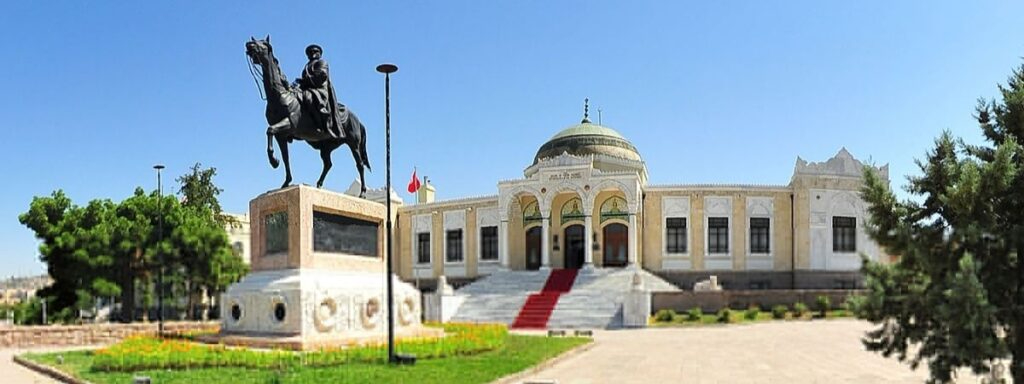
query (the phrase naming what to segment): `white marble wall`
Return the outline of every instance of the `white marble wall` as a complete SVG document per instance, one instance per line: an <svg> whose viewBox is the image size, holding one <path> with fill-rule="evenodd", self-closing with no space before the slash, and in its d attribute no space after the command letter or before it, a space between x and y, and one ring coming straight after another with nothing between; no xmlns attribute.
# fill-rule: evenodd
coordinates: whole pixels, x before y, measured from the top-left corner
<svg viewBox="0 0 1024 384"><path fill-rule="evenodd" d="M476 233L476 254L467 256L477 258L477 274L489 274L497 271L500 267L500 259L488 260L481 260L482 252L482 237L480 236L481 228L490 226L499 227L500 220L498 207L481 208L476 210L476 225L475 229ZM499 245L501 241L500 237L505 236L499 229L498 233L499 239Z"/></svg>
<svg viewBox="0 0 1024 384"><path fill-rule="evenodd" d="M866 204L860 198L855 191L810 189L810 237L811 241L810 256L810 270L825 270L846 271L859 269L861 265L860 254L863 253L875 261L880 253L879 247L867 235L864 230L868 216ZM856 252L833 252L832 218L836 216L856 217Z"/></svg>
<svg viewBox="0 0 1024 384"><path fill-rule="evenodd" d="M410 233L410 237L412 244L411 261L413 269L414 278L429 278L433 277L433 269L431 263L418 263L419 257L418 234L423 233L431 233L431 243L438 241L432 231L432 225L431 214L420 214L412 217ZM431 255L431 260L435 259L439 255Z"/></svg>
<svg viewBox="0 0 1024 384"><path fill-rule="evenodd" d="M661 238L661 249L663 253L662 262L662 270L692 270L692 263L691 253L693 239L691 239L689 229L694 227L692 221L690 214L690 200L688 196L662 196L662 226L663 232ZM667 218L686 218L687 223L687 245L685 253L669 253L667 246Z"/></svg>
<svg viewBox="0 0 1024 384"><path fill-rule="evenodd" d="M703 237L704 245L704 261L706 270L733 270L732 256L736 252L735 245L731 243L734 237L734 232L736 227L732 213L733 198L730 196L708 196L704 198L704 232ZM725 217L729 219L728 238L728 253L710 253L708 241L708 217Z"/></svg>
<svg viewBox="0 0 1024 384"><path fill-rule="evenodd" d="M467 277L466 258L471 256L466 253L467 248L466 243L468 235L466 225L466 211L462 209L443 212L443 231L438 240L442 242L442 254L438 255L444 262L444 275L450 277ZM462 229L462 241L460 245L462 249L462 260L457 262L447 262L448 249L447 232L456 229Z"/></svg>
<svg viewBox="0 0 1024 384"><path fill-rule="evenodd" d="M759 197L755 196L746 198L746 222L744 227L748 235L748 239L746 249L742 250L746 255L746 269L751 270L773 270L774 251L776 244L774 234L778 230L775 225L774 214L774 199L771 197ZM769 219L769 251L766 253L755 253L751 252L750 225L750 218L765 218Z"/></svg>

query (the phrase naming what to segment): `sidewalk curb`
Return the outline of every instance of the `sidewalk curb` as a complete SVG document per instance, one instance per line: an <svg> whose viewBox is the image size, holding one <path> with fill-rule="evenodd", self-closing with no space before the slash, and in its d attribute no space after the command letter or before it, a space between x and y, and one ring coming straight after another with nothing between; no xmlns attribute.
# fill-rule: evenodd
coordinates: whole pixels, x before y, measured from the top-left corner
<svg viewBox="0 0 1024 384"><path fill-rule="evenodd" d="M593 340L589 343L583 344L561 354L553 357L538 364L519 372L508 375L491 382L491 384L512 384L517 383L524 378L554 365L560 362L585 352L597 345L599 341Z"/></svg>
<svg viewBox="0 0 1024 384"><path fill-rule="evenodd" d="M53 367L37 363L24 358L19 355L15 355L12 359L15 363L41 374L54 379L63 383L74 384L90 384L89 382L76 378Z"/></svg>

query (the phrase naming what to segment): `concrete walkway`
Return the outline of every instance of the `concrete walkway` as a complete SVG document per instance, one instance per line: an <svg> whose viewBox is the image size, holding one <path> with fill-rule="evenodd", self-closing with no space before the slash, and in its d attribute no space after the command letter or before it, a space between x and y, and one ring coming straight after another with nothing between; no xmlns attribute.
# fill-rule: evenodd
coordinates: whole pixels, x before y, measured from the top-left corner
<svg viewBox="0 0 1024 384"><path fill-rule="evenodd" d="M67 346L59 346L57 347L22 348L0 349L0 383L11 384L38 384L54 384L59 382L22 366L16 363L12 360L14 356L29 352L40 353L59 351L89 349L94 349L100 346L69 347Z"/></svg>
<svg viewBox="0 0 1024 384"><path fill-rule="evenodd" d="M755 324L680 328L652 328L639 330L595 331L595 346L589 350L561 361L526 378L522 382L556 382L560 384L622 383L916 383L923 383L928 375L926 365L913 372L909 366L864 349L860 341L865 331L874 327L869 323L849 319L824 321L768 322ZM959 383L978 383L979 379L962 373Z"/></svg>

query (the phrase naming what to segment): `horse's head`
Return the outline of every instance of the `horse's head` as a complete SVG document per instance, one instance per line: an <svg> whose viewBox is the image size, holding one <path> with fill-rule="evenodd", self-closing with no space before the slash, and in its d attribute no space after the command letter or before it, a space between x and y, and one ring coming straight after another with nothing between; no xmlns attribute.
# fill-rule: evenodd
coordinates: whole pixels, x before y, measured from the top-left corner
<svg viewBox="0 0 1024 384"><path fill-rule="evenodd" d="M252 37L251 36L250 41L246 42L246 54L251 60L253 64L264 65L274 62L273 57L273 51L270 42L270 37L268 34L265 39L259 40Z"/></svg>

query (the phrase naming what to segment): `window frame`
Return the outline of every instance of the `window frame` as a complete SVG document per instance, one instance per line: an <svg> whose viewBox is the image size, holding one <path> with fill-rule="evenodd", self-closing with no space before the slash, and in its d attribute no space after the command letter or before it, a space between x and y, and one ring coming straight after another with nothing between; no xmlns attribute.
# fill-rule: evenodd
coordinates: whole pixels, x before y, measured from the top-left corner
<svg viewBox="0 0 1024 384"><path fill-rule="evenodd" d="M665 220L664 234L665 238L665 253L672 255L685 255L689 253L688 241L689 239L688 232L689 228L688 223L688 218L684 217L666 217ZM674 220L681 220L683 226L679 227L673 227L669 224ZM681 244L673 243L673 239L678 241L680 236L682 241ZM671 233L670 230L681 230L681 232L677 233Z"/></svg>
<svg viewBox="0 0 1024 384"><path fill-rule="evenodd" d="M462 228L458 228L454 229L449 229L445 231L445 263L454 264L465 263L465 256L463 246L464 241L463 230ZM456 260L452 260L453 253L458 259ZM457 241L457 246L453 247L453 241ZM453 239L452 235L457 234L457 238Z"/></svg>
<svg viewBox="0 0 1024 384"><path fill-rule="evenodd" d="M833 253L857 253L857 218L849 216L832 216L832 249Z"/></svg>
<svg viewBox="0 0 1024 384"><path fill-rule="evenodd" d="M427 265L431 264L431 236L430 232L420 232L416 234L416 265ZM423 257L425 253L426 257L426 262ZM425 240L425 248L424 245L424 238Z"/></svg>
<svg viewBox="0 0 1024 384"><path fill-rule="evenodd" d="M762 217L756 216L748 218L748 250L751 255L770 255L772 251L771 243L772 233L771 229L772 225L770 217ZM755 232L754 234L755 229L759 230L763 228L764 230L764 247L762 248L755 249ZM765 226L755 225L755 221L763 221L764 225Z"/></svg>
<svg viewBox="0 0 1024 384"><path fill-rule="evenodd" d="M500 258L499 253L499 238L498 240L499 233L498 226L480 226L480 240L479 242L480 246L478 258L482 262L498 262ZM488 238L491 236L485 236L484 230L490 230L493 229L493 239ZM487 255L487 250L491 249L493 247L493 258L484 257Z"/></svg>
<svg viewBox="0 0 1024 384"><path fill-rule="evenodd" d="M714 216L708 216L706 220L706 254L713 256L721 255L726 256L731 255L730 250L731 235L730 221L730 217ZM720 225L721 221L713 227L712 224L713 219L715 221L724 220L724 226ZM715 238L715 244L712 244L712 238L713 234ZM722 230L724 230L724 242L722 242L723 235Z"/></svg>

